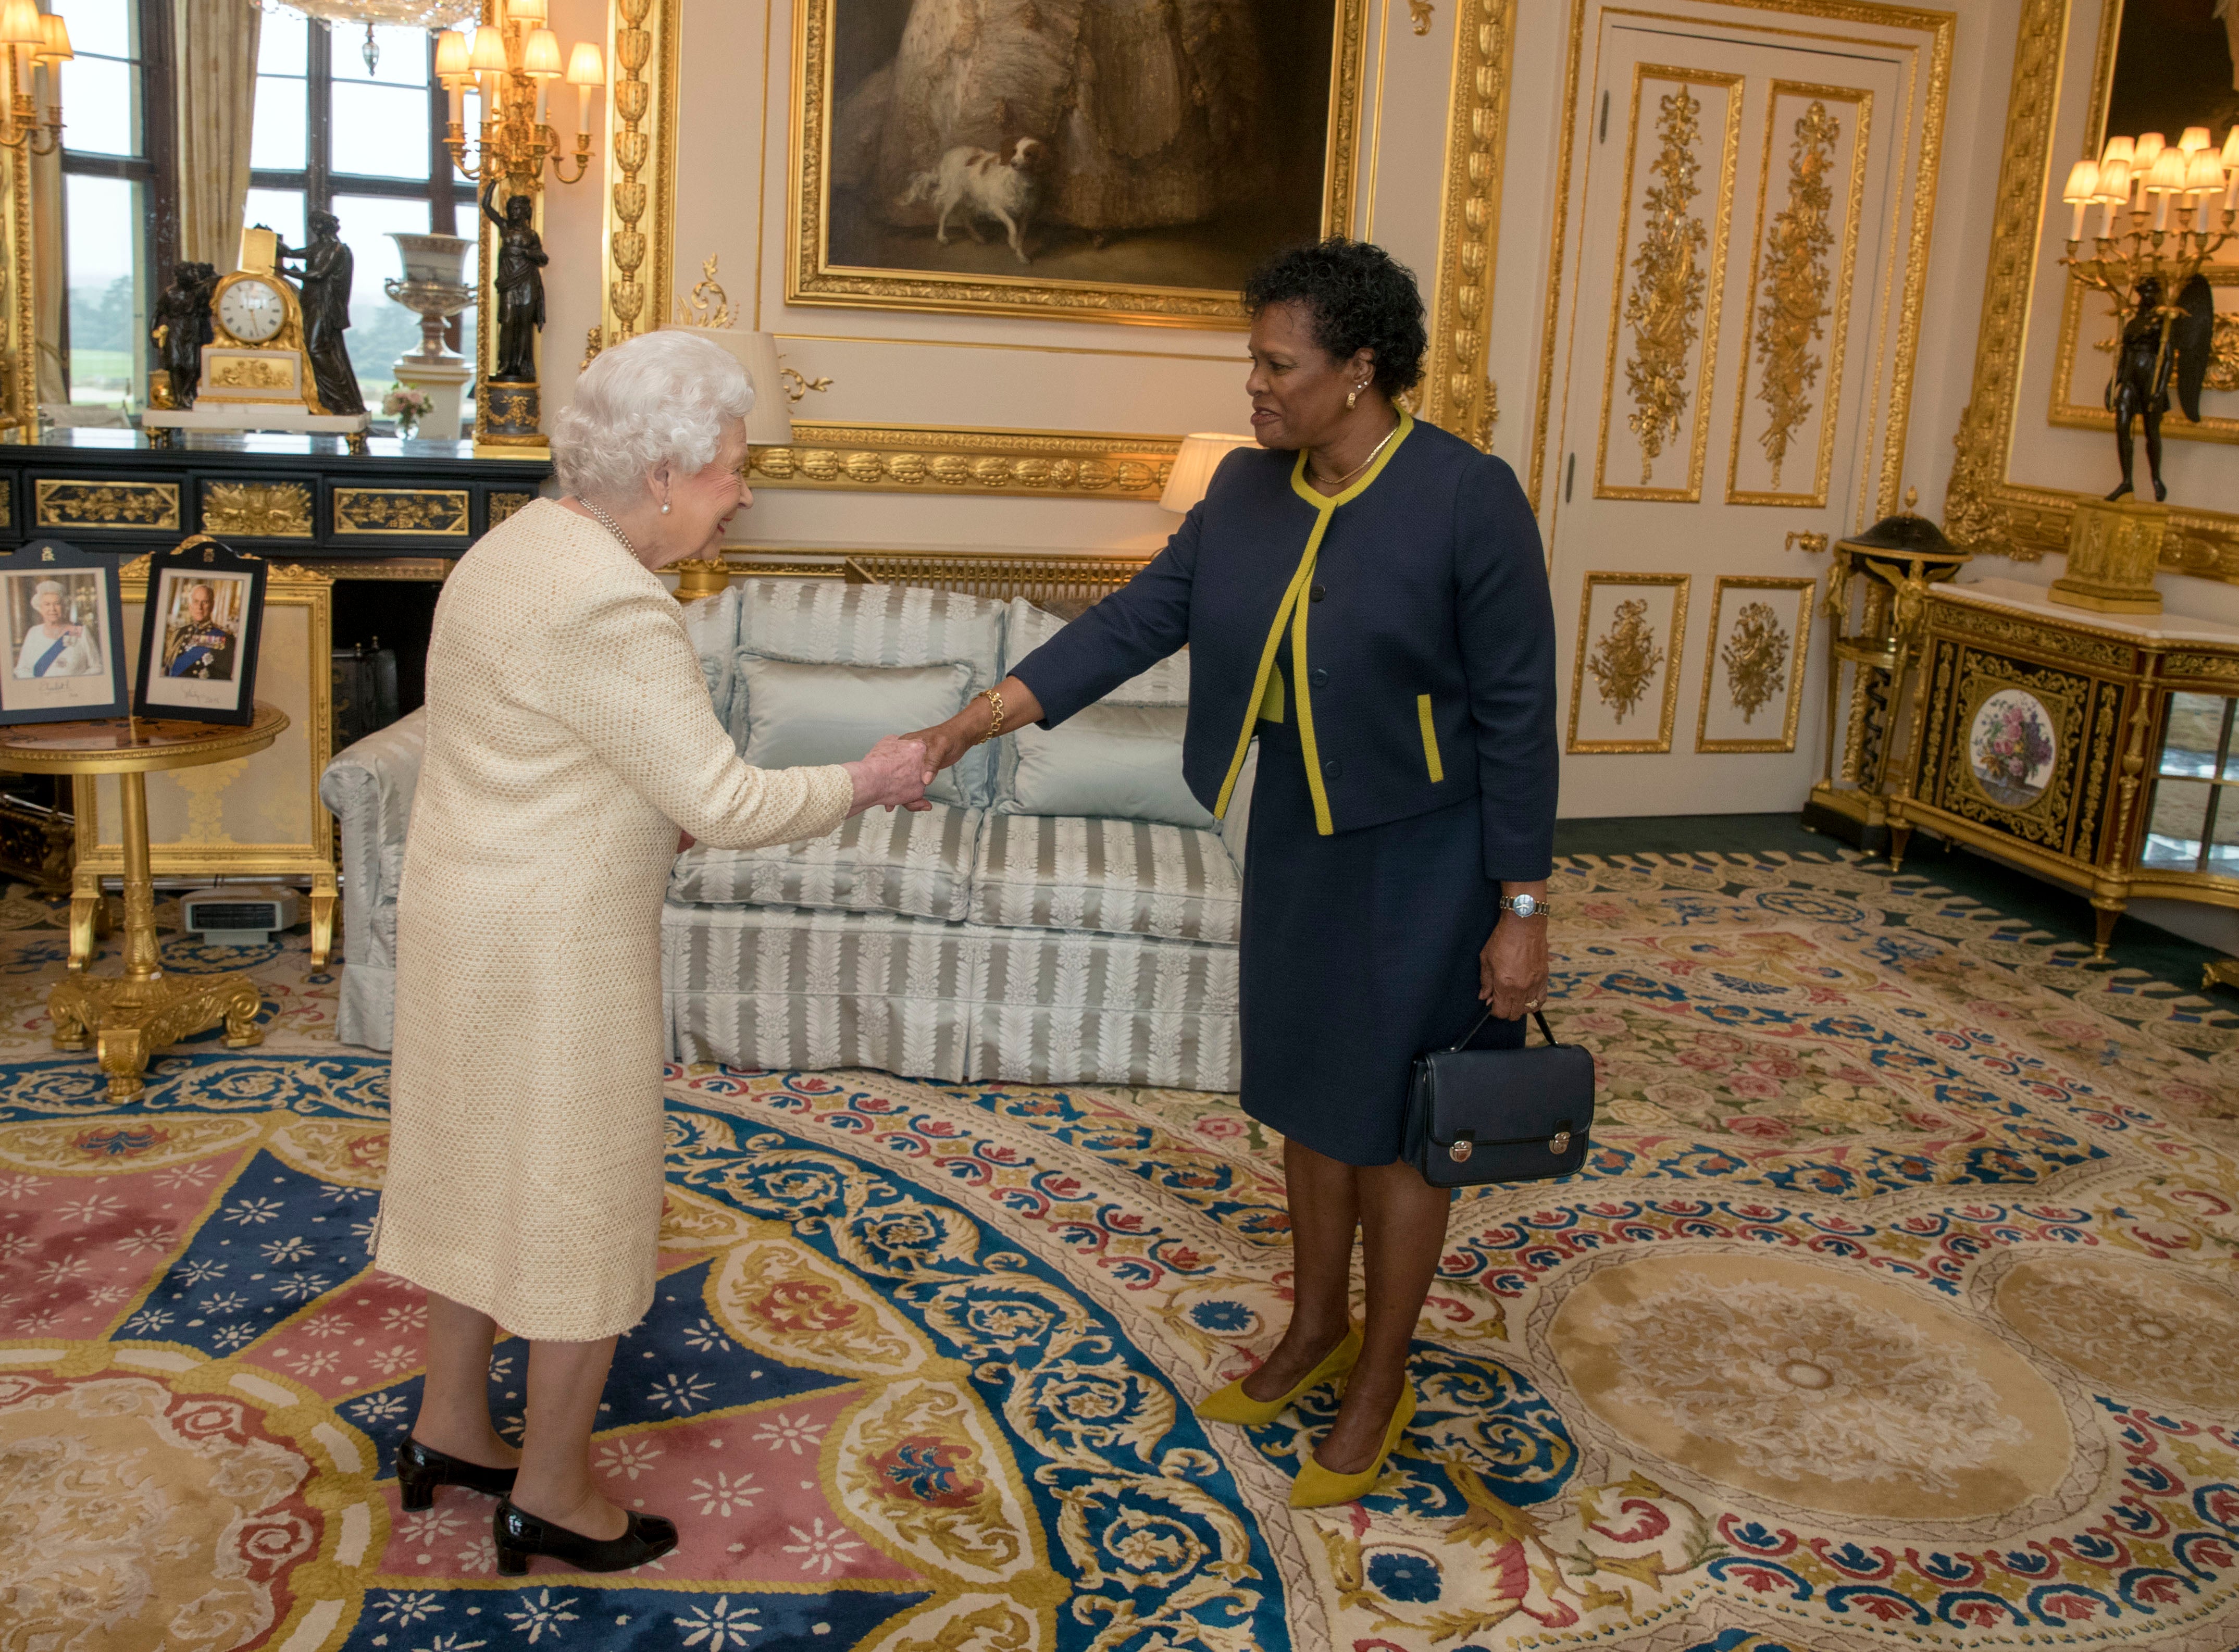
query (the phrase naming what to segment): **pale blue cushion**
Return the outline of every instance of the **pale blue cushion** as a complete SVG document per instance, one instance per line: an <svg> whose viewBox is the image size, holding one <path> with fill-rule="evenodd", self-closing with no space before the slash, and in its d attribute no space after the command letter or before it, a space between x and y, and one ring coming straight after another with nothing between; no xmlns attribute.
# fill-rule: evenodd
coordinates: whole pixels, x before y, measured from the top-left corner
<svg viewBox="0 0 2239 1652"><path fill-rule="evenodd" d="M763 659L742 653L736 661L746 711L745 760L757 767L775 768L847 762L863 757L882 736L910 733L946 720L961 710L971 692L972 669L961 662L907 667L819 664ZM927 790L927 796L955 806L970 806L953 769L943 773Z"/></svg>
<svg viewBox="0 0 2239 1652"><path fill-rule="evenodd" d="M1186 647L1104 696L1103 704L1146 706L1186 706L1189 689L1189 656ZM1003 670L1007 673L1064 628L1068 622L1022 598L1016 598L1009 604Z"/></svg>
<svg viewBox="0 0 2239 1652"><path fill-rule="evenodd" d="M1026 726L1005 742L996 800L997 812L1007 814L1092 817L1159 822L1200 830L1213 829L1215 819L1190 793L1182 776L1182 750L1186 707L1115 705L1107 702L1088 707L1052 731Z"/></svg>

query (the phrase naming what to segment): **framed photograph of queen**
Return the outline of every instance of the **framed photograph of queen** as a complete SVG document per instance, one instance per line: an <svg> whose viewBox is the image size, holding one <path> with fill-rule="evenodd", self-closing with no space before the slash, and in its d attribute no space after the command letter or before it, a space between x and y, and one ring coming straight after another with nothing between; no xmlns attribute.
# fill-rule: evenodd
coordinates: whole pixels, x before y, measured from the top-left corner
<svg viewBox="0 0 2239 1652"><path fill-rule="evenodd" d="M0 666L0 724L89 720L126 715L128 695L120 644L123 631L115 559L83 552L63 541L42 538L0 559L0 650L4 650L4 666Z"/></svg>
<svg viewBox="0 0 2239 1652"><path fill-rule="evenodd" d="M263 610L267 566L262 559L237 554L213 540L200 535L152 558L133 707L138 716L247 726L255 719L253 697Z"/></svg>

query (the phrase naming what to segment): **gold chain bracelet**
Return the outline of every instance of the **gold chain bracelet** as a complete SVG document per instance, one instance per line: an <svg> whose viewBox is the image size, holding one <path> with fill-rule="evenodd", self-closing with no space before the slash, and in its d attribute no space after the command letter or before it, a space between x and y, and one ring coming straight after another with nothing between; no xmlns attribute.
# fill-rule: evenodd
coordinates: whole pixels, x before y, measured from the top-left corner
<svg viewBox="0 0 2239 1652"><path fill-rule="evenodd" d="M1006 719L1006 707L999 687L991 687L981 691L973 698L986 700L990 706L993 720L989 729L975 744L983 744L999 736L1002 732Z"/></svg>

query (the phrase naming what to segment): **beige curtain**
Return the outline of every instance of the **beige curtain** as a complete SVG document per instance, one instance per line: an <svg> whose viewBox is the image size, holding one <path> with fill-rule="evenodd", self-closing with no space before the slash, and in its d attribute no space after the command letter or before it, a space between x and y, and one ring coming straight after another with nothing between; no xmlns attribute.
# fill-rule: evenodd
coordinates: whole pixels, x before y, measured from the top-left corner
<svg viewBox="0 0 2239 1652"><path fill-rule="evenodd" d="M249 185L256 73L262 13L256 0L175 0L178 71L178 149L181 257L212 263L222 274L236 267Z"/></svg>

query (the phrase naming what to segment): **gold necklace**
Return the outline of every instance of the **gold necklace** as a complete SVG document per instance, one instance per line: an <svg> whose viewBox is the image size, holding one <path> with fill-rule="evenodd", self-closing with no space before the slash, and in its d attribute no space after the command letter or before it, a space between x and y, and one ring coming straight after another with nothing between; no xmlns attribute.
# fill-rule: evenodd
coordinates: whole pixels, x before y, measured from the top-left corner
<svg viewBox="0 0 2239 1652"><path fill-rule="evenodd" d="M1360 463L1340 477L1332 480L1318 476L1314 478L1319 486L1340 489L1355 476L1369 467L1399 432L1401 425L1396 421L1394 426Z"/></svg>

